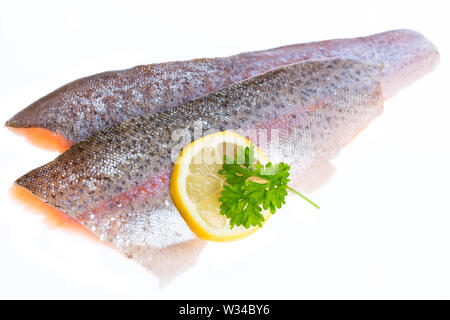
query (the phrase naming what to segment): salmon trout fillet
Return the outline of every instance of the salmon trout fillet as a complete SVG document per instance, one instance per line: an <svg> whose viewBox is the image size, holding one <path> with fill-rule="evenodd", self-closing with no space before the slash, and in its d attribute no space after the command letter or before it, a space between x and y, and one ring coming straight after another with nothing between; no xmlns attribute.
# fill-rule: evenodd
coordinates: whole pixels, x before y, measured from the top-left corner
<svg viewBox="0 0 450 320"><path fill-rule="evenodd" d="M190 142L199 129L205 134L217 131L230 130L245 134L250 131L254 142L272 158L281 158L292 166L291 174L295 177L303 176L316 161L330 160L359 130L383 111L383 98L380 80L383 66L346 59L335 58L322 60L308 60L301 63L279 68L198 98L185 104L166 111L130 119L105 129L76 144L53 161L26 174L15 182L25 188L43 201L68 214L103 240L107 241L126 255L152 270L173 267L167 260L166 250L184 251L188 242L197 239L174 207L169 194L169 180L174 161L182 148Z"/></svg>
<svg viewBox="0 0 450 320"><path fill-rule="evenodd" d="M6 122L6 126L18 128L41 128L63 137L71 143L76 143L107 127L134 117L168 110L198 97L226 87L232 84L282 66L312 59L320 59L330 57L353 59L363 62L384 65L381 74L384 97L395 95L397 90L429 71L431 66L437 62L438 53L435 47L419 33L409 30L395 30L366 37L347 39L341 39L293 45L262 51L251 52L223 58L197 59L189 61L163 63L140 66L125 70L101 73L71 82L35 102Z"/></svg>

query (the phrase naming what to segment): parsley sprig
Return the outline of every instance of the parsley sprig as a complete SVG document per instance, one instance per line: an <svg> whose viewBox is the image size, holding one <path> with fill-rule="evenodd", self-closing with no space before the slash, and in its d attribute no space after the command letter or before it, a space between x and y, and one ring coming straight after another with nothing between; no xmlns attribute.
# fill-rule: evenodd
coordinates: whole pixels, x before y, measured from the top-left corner
<svg viewBox="0 0 450 320"><path fill-rule="evenodd" d="M251 226L261 226L265 219L260 211L269 209L273 215L285 202L285 198L288 194L287 190L291 191L298 195L318 209L321 208L299 192L288 186L290 166L283 162L275 164L269 163L263 165L255 161L255 153L254 146L250 144L250 147L243 148L239 148L234 159L225 155L222 167L219 171L219 174L224 175L226 179L219 201L221 204L221 209L220 213L230 219L230 227L243 226L248 229Z"/></svg>

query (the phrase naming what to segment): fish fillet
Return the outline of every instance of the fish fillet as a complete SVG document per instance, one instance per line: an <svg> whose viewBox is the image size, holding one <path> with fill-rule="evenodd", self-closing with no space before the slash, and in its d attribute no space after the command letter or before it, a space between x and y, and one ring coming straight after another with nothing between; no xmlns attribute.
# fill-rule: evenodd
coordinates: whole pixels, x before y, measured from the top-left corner
<svg viewBox="0 0 450 320"><path fill-rule="evenodd" d="M133 117L164 111L237 82L263 73L278 67L311 59L320 59L330 57L353 59L366 63L385 64L381 74L384 97L392 96L400 88L431 70L432 65L438 61L437 49L419 33L409 30L395 30L365 37L333 40L293 45L268 50L245 53L223 58L201 59L139 66L125 70L101 73L71 82L35 102L6 122L6 126L17 128L43 128L65 138L72 143L76 143L105 128Z"/></svg>
<svg viewBox="0 0 450 320"><path fill-rule="evenodd" d="M28 173L17 180L17 184L27 189L46 203L70 215L102 239L110 243L126 255L150 269L161 269L166 249L175 250L196 238L174 207L169 195L169 179L174 160L181 148L188 144L200 126L204 134L228 129L242 133L258 133L252 140L272 158L280 157L292 165L294 177L304 175L315 162L330 159L363 126L382 112L383 99L380 82L382 66L345 59L328 59L324 60L310 60L297 64L280 68L233 85L169 110L146 116L137 117L105 129L76 144L53 161Z"/></svg>
<svg viewBox="0 0 450 320"><path fill-rule="evenodd" d="M200 132L204 134L225 130L232 130L247 136L274 160L281 160L291 163L294 181L300 181L317 167L317 163L327 163L364 127L383 111L383 98L390 96L403 86L431 70L438 63L439 55L432 45L419 34L409 31L394 31L383 35L408 36L410 40L397 43L389 36L390 41L383 46L376 41L372 44L364 43L374 51L365 58L360 60L341 58L313 59L282 67L234 84L176 107L132 118L99 131L73 146L53 161L22 176L16 183L50 205L70 215L103 240L108 242L126 255L163 277L171 277L186 267L176 259L181 256L191 264L204 243L195 237L176 210L169 196L169 179L174 159L185 145ZM412 47L411 39L420 43L419 48Z"/></svg>

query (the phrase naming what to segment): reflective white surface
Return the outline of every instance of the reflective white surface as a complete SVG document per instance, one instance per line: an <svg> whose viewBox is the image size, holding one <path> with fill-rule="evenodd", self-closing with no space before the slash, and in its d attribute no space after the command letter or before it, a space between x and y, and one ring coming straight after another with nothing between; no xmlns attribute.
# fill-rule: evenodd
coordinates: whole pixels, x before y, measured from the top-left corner
<svg viewBox="0 0 450 320"><path fill-rule="evenodd" d="M53 159L57 154L36 148L4 127L0 131L0 246L2 253L0 268L0 298L450 298L450 259L448 252L450 241L450 207L448 197L450 174L450 104L447 96L450 46L447 31L450 26L444 1L406 2L379 1L370 6L359 1L327 1L302 4L298 2L265 2L245 3L241 1L167 4L129 2L124 6L111 2L76 1L69 5L59 2L29 2L25 3L0 3L0 87L0 119L2 123L32 102L69 81L94 73L156 62L227 55L295 43L345 37L361 36L398 28L409 28L421 32L437 46L441 54L441 64L435 71L385 102L385 113L373 122L335 159L336 173L326 185L309 196L323 207L320 211L291 195L286 206L270 219L264 228L245 240L231 243L210 243L201 254L195 266L161 289L149 272L105 245L61 228L49 228L42 215L35 214L11 198L8 191L14 180L28 171Z"/></svg>

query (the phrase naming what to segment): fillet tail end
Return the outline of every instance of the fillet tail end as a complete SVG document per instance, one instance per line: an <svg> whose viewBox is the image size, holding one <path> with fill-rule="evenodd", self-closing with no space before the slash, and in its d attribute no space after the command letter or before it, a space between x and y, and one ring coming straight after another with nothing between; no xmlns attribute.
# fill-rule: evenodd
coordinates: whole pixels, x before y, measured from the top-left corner
<svg viewBox="0 0 450 320"><path fill-rule="evenodd" d="M379 51L383 56L378 58L386 65L382 71L382 88L384 99L394 96L400 90L433 71L438 65L440 61L440 55L436 46L419 32L405 29L406 30L397 30L389 32L389 37L385 37L381 45L384 49Z"/></svg>

